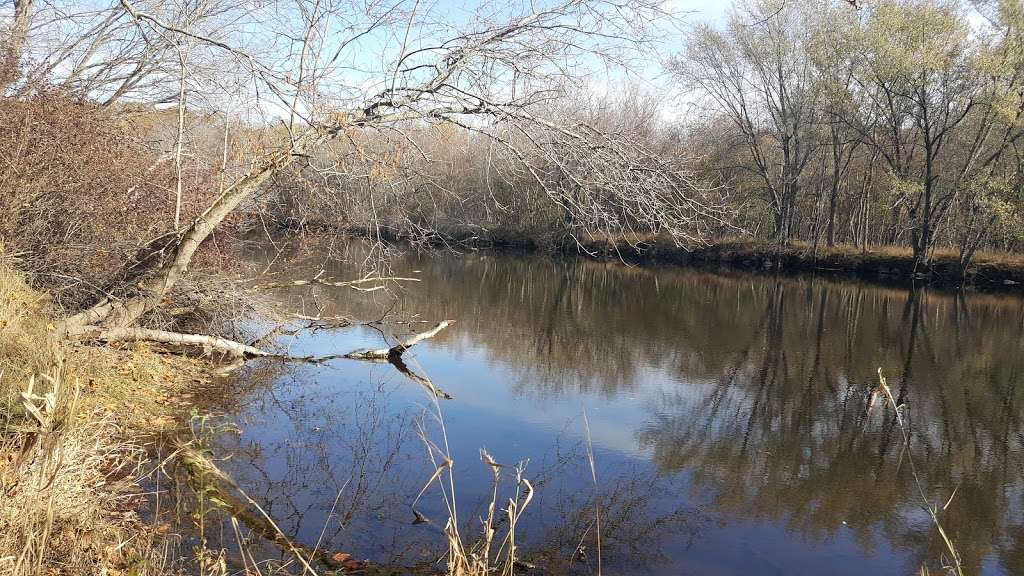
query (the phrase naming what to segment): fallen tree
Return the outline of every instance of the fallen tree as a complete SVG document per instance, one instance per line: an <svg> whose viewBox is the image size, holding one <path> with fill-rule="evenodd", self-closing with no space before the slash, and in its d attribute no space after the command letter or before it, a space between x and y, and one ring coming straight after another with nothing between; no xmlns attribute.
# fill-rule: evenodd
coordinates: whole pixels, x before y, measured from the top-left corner
<svg viewBox="0 0 1024 576"><path fill-rule="evenodd" d="M134 327L111 328L107 329L97 326L85 326L80 329L79 338L83 339L108 342L146 341L168 344L188 346L198 346L205 349L216 350L241 358L268 357L275 355L258 348L216 336L180 333L168 331Z"/></svg>
<svg viewBox="0 0 1024 576"><path fill-rule="evenodd" d="M444 320L429 330L411 336L389 348L373 350L358 350L347 353L322 356L295 356L279 354L239 342L215 336L196 334L190 334L136 327L104 328L97 326L86 326L79 328L78 339L103 342L119 342L146 341L177 346L200 348L204 353L218 351L235 359L219 372L226 374L242 366L245 360L263 358L291 362L318 364L340 359L358 360L389 364L410 380L422 386L437 398L452 399L450 395L435 385L431 379L412 370L403 359L403 353L419 343L433 337L452 324L454 320ZM309 325L315 329L318 325L314 319Z"/></svg>

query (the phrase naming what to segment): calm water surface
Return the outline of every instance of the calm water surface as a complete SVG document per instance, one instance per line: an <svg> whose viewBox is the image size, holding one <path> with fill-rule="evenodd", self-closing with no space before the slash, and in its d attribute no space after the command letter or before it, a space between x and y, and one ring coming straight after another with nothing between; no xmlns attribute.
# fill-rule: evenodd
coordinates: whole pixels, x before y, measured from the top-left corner
<svg viewBox="0 0 1024 576"><path fill-rule="evenodd" d="M241 393L224 418L241 429L216 439L226 466L284 527L305 543L381 561L420 562L443 552L444 499L435 485L415 505L432 523L413 524L412 501L434 470L422 437L442 446L446 436L454 467L457 501L465 534L474 534L490 487L491 471L479 461L482 447L505 465L523 461L538 491L520 526L521 545L530 559L556 573L596 573L594 504L602 506L603 569L605 574L912 574L923 564L940 568L945 547L921 506L908 461L913 457L929 500L941 507L954 495L941 517L970 574L1024 574L1024 305L1018 297L937 294L807 278L731 277L684 269L642 269L585 261L552 261L531 256L405 255L393 262L394 273L423 279L397 294L305 287L275 291L283 310L360 318L418 318L417 331L445 318L457 320L452 327L407 353L409 367L448 393L438 421L430 393L389 365L339 360L320 365L256 365L240 376ZM300 333L277 340L293 354L321 355L384 346L384 337L409 330L386 322L378 325ZM880 366L907 411L914 441L906 451L891 410L865 408ZM323 263L308 255L271 267L282 279L310 278ZM360 275L356 264L329 264L326 276L343 279ZM585 412L595 455L597 489L590 478Z"/></svg>

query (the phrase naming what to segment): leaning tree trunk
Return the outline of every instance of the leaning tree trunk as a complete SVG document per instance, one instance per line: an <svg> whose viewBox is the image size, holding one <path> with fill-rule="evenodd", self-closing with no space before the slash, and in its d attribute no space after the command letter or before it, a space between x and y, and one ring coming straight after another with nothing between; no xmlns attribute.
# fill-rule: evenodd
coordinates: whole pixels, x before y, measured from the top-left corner
<svg viewBox="0 0 1024 576"><path fill-rule="evenodd" d="M302 146L315 138L312 130L297 138L293 145L265 156L255 163L250 171L232 184L198 217L187 227L177 234L177 240L167 250L167 256L155 261L156 270L146 272L136 286L134 295L118 300L104 299L89 309L67 318L63 323L68 336L82 334L86 327L123 328L132 325L143 315L156 307L187 269L196 251L202 243L227 216L243 201L259 189L270 177L293 162L301 152Z"/></svg>

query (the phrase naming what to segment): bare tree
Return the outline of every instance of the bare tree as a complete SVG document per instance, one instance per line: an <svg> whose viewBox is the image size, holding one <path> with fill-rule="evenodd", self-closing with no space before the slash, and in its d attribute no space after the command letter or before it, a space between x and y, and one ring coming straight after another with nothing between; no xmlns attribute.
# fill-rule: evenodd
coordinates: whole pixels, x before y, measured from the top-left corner
<svg viewBox="0 0 1024 576"><path fill-rule="evenodd" d="M171 34L163 34L139 26L116 0L87 0L37 3L33 0L16 0L11 39L7 46L5 62L20 63L20 72L8 78L5 86L13 86L13 94L24 97L53 87L108 106L127 99L134 102L169 103L177 100L177 85L167 80L178 75L180 39ZM173 0L166 2L144 1L147 9L172 25L221 39L243 26L230 11L231 3L220 0ZM225 75L225 58L216 58L213 51L207 49L201 60L210 66L201 76L195 66L191 76L214 80Z"/></svg>
<svg viewBox="0 0 1024 576"><path fill-rule="evenodd" d="M670 69L701 95L710 99L716 110L729 119L742 136L752 162L752 168L765 192L765 199L774 217L774 237L781 244L787 243L792 235L802 175L815 149L813 130L820 112L818 76L808 52L812 29L803 7L780 1L751 0L736 6L724 31L705 24L699 25L693 32L684 55L671 64Z"/></svg>
<svg viewBox="0 0 1024 576"><path fill-rule="evenodd" d="M940 169L955 138L978 103L976 73L969 64L972 46L966 21L958 18L952 8L934 5L909 5L899 2L884 2L873 6L860 35L856 76L858 98L863 104L863 114L851 118L860 120L859 130L866 141L882 155L888 165L899 197L893 205L894 212L905 208L910 222L910 242L917 263L927 263L933 246L937 227L953 199L956 189Z"/></svg>
<svg viewBox="0 0 1024 576"><path fill-rule="evenodd" d="M796 3L752 0L739 2L723 27L697 26L689 37L687 50L671 62L670 70L709 105L712 121L697 121L712 135L696 145L712 148L710 170L737 192L749 192L764 207L741 205L738 211L757 236L763 220L771 217L775 241L792 236L832 245L847 239L866 249L868 243L910 246L921 273L930 270L933 250L941 245L960 249L962 275L976 251L992 239L1016 237L1000 231L998 223L1014 221L1022 203L1014 195L1021 168L1014 155L1022 138L1021 4L1012 0L991 0L967 3L941 0L884 0L857 4L857 11L840 2ZM813 218L797 218L813 211ZM723 131L722 120L732 125ZM799 194L811 188L816 194Z"/></svg>
<svg viewBox="0 0 1024 576"><path fill-rule="evenodd" d="M275 4L272 10L235 5L235 13L217 12L220 18L244 22L244 36L258 36L259 50L232 41L237 33L220 29L217 36L180 24L188 18L165 19L159 12L122 0L120 4L152 51L188 39L194 47L230 58L249 79L249 107L265 112L268 124L283 123L276 145L252 158L248 172L224 187L219 197L194 222L149 244L131 274L132 290L122 298L107 297L65 321L69 332L129 327L155 307L188 269L194 253L220 222L285 169L296 165L319 172L332 170L333 159L316 154L321 147L337 139L350 140L369 132L393 133L404 138L417 126L446 123L483 135L507 153L555 201L593 220L628 227L631 222L646 222L680 237L695 236L694 225L707 210L684 173L670 168L626 134L587 124L579 119L551 113L552 103L584 85L578 72L585 68L628 70L631 61L654 43L659 26L670 16L656 1L564 0L546 3L483 4L467 24L454 23L416 4L366 4L341 0ZM573 196L551 183L550 170L557 169L572 186ZM382 62L369 55L368 46L387 44Z"/></svg>

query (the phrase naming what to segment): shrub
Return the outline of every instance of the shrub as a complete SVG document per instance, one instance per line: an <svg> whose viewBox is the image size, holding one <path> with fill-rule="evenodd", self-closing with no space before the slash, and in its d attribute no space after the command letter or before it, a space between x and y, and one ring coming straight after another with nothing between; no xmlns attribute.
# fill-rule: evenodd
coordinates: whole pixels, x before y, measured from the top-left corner
<svg viewBox="0 0 1024 576"><path fill-rule="evenodd" d="M169 120L156 111L111 110L57 93L47 93L28 99L0 99L0 171L0 240L17 259L18 267L31 274L32 285L51 291L58 306L74 309L117 287L125 277L125 266L143 244L173 229L175 175L172 156L159 150L172 148L160 140L159 125ZM216 190L212 171L193 161L183 179L186 218L197 214Z"/></svg>

